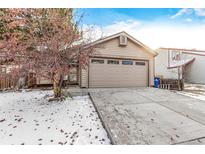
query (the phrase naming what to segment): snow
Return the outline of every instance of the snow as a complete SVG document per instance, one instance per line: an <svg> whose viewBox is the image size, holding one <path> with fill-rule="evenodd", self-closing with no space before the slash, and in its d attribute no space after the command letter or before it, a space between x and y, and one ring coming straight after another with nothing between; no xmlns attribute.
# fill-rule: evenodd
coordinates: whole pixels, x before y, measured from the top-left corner
<svg viewBox="0 0 205 154"><path fill-rule="evenodd" d="M170 66L168 67L178 67L186 64L192 61L194 58L190 58L188 59L183 59L179 61L173 60L170 62Z"/></svg>
<svg viewBox="0 0 205 154"><path fill-rule="evenodd" d="M44 91L36 90L34 91L12 92L0 93L0 144L33 144L37 145L46 144L110 144L110 140L108 139L106 131L105 131L92 103L88 96L79 96L72 99L67 98L65 101L57 102L48 102L48 97L50 97L52 93L51 91Z"/></svg>
<svg viewBox="0 0 205 154"><path fill-rule="evenodd" d="M186 92L177 92L186 96L187 96L201 100L205 101L205 95L200 95Z"/></svg>
<svg viewBox="0 0 205 154"><path fill-rule="evenodd" d="M178 93L191 97L197 99L205 101L205 85L203 84L185 84L185 90L183 91L179 91Z"/></svg>

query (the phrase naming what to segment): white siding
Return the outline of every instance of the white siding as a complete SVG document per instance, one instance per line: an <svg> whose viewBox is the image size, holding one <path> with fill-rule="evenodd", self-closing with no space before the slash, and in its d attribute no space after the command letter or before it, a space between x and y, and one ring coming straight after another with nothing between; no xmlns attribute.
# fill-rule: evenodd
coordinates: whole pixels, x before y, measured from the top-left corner
<svg viewBox="0 0 205 154"><path fill-rule="evenodd" d="M195 60L193 62L187 65L186 66L184 72L185 70L184 78L185 76L185 82L205 84L205 53L196 52L192 52L188 51L190 52L184 52L183 51L182 56L184 59L189 58L193 58L194 56ZM155 76L163 76L164 78L168 78L177 79L177 70L176 68L172 69L167 69L168 65L168 50L164 49L158 49L158 54L155 58ZM203 56L201 55L196 55L199 54L204 54ZM195 54L190 54L193 53Z"/></svg>
<svg viewBox="0 0 205 154"><path fill-rule="evenodd" d="M194 54L195 60L192 64L187 65L185 71L185 80L186 82L195 83L205 84L205 56L195 55Z"/></svg>
<svg viewBox="0 0 205 154"><path fill-rule="evenodd" d="M157 50L158 54L155 58L155 76L162 76L163 78L176 79L178 78L177 70L176 68L172 69L168 69L167 66L168 68L168 51L166 50L158 50L158 52Z"/></svg>

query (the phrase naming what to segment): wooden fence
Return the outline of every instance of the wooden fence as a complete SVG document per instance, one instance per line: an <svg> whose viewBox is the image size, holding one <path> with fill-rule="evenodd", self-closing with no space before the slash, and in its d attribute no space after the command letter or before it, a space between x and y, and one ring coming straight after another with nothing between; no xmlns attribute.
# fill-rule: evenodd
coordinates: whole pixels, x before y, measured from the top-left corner
<svg viewBox="0 0 205 154"><path fill-rule="evenodd" d="M7 75L5 74L4 76L0 76L0 90L8 89L16 87L16 85L20 85L16 83L18 83L18 78L12 78L11 75L7 74ZM31 88L39 86L51 86L50 84L48 85L41 84L37 84L37 79L34 73L29 73L25 78L25 82L24 86L29 87L27 88ZM77 85L78 83L78 77L77 73L75 74L76 73L71 73L71 77L73 75L75 75L74 79L77 79L74 81L69 79L64 81L63 84L63 86L72 85Z"/></svg>
<svg viewBox="0 0 205 154"><path fill-rule="evenodd" d="M16 83L16 79L15 79L10 76L2 76L4 77L0 77L0 90L6 89L10 88L15 87Z"/></svg>
<svg viewBox="0 0 205 154"><path fill-rule="evenodd" d="M182 80L172 79L160 79L159 86L159 88L171 90L180 90L180 91L184 89L184 80L180 79Z"/></svg>

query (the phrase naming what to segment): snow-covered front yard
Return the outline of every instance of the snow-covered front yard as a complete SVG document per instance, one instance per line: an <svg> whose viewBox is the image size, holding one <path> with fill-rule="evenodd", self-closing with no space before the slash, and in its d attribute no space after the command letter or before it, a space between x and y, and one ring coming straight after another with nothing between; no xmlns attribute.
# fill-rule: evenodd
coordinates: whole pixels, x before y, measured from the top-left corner
<svg viewBox="0 0 205 154"><path fill-rule="evenodd" d="M88 96L81 96L70 99L69 98L64 101L60 102L48 102L48 97L53 93L50 91L46 91L34 90L36 91L24 92L12 92L0 93L0 144L34 144L41 145L48 144L110 144L110 140L108 139L106 131L105 131L92 103Z"/></svg>

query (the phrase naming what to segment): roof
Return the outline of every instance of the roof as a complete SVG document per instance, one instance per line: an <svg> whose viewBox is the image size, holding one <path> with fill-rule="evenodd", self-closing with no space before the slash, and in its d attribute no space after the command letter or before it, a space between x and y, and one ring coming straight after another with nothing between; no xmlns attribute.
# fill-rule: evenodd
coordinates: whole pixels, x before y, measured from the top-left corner
<svg viewBox="0 0 205 154"><path fill-rule="evenodd" d="M189 54L201 56L205 56L205 50L200 50L192 49L178 48L159 48L157 49L158 53L160 50L161 52L166 51L170 51L168 50L173 51L178 51L183 53L184 54Z"/></svg>
<svg viewBox="0 0 205 154"><path fill-rule="evenodd" d="M201 52L205 53L205 50L200 50L192 49L178 48L166 48L162 47L156 50L161 50L159 49L164 50L171 50L180 51L193 52Z"/></svg>
<svg viewBox="0 0 205 154"><path fill-rule="evenodd" d="M170 64L172 65L167 68L169 69L176 68L181 66L185 66L191 63L195 60L195 58L191 58L189 59L183 60L176 62L172 64Z"/></svg>
<svg viewBox="0 0 205 154"><path fill-rule="evenodd" d="M145 49L147 51L152 54L156 56L157 54L157 52L156 52L152 49L147 46L135 38L130 35L124 31L118 33L102 38L91 43L93 45L94 45L110 40L114 38L121 37L119 36L123 35L125 36L133 42L139 45Z"/></svg>

